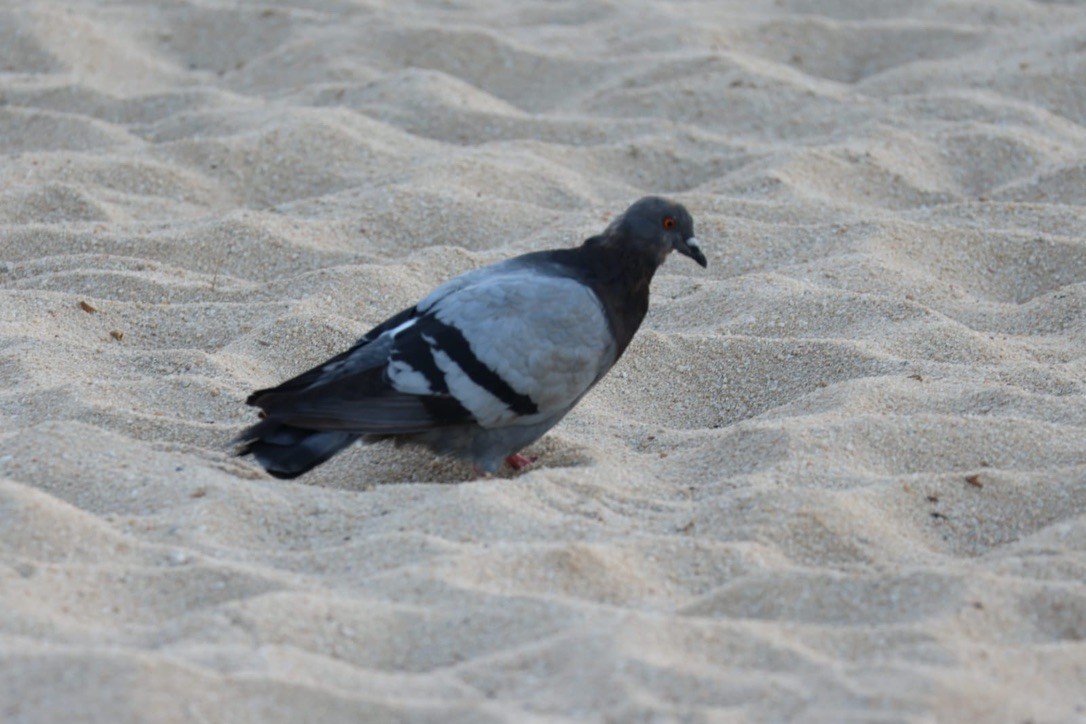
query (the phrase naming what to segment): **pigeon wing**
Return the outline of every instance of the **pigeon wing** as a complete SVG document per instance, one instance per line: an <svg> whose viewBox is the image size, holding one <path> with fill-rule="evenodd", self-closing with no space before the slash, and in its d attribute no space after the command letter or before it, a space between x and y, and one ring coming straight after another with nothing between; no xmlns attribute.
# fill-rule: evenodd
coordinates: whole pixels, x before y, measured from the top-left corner
<svg viewBox="0 0 1086 724"><path fill-rule="evenodd" d="M477 278L474 283L433 300L429 298L418 305L422 314L409 330L420 337L428 349L431 375L439 371L443 386L484 428L512 424L531 424L567 412L608 370L615 360L615 343L601 302L590 288L572 277L543 273L532 266L507 265L498 273ZM400 377L397 370L390 370L390 377L403 389L412 389L409 374Z"/></svg>
<svg viewBox="0 0 1086 724"><path fill-rule="evenodd" d="M273 403L276 397L318 386L355 371L362 371L383 363L382 353L371 347L371 343L378 339L383 333L400 325L417 315L416 306L402 311L373 328L348 349L332 358L274 387L254 391L246 400L246 404L266 408Z"/></svg>
<svg viewBox="0 0 1086 724"><path fill-rule="evenodd" d="M474 422L485 427L533 423L564 414L609 368L614 360L614 343L600 302L589 288L572 278L540 274L529 268L501 265L486 274L472 273L472 283L440 291L375 328L348 351L276 387L253 394L250 402L264 409L268 420L313 430L342 430L365 434L400 434Z"/></svg>
<svg viewBox="0 0 1086 724"><path fill-rule="evenodd" d="M448 395L431 395L424 397L399 392L387 380L387 368L394 351L395 332L417 316L417 309L411 306L371 330L346 351L274 387L255 391L246 402L263 409L266 422L291 425L312 430L347 430L360 433L386 434L422 431L433 427L470 421L470 415ZM246 438L251 437L265 423L261 423L242 434Z"/></svg>

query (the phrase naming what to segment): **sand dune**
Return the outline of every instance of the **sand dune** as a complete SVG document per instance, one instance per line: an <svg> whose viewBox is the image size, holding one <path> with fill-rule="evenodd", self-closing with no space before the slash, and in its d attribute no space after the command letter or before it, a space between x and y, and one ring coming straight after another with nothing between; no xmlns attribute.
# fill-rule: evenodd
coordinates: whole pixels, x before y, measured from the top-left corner
<svg viewBox="0 0 1086 724"><path fill-rule="evenodd" d="M88 2L15 3L0 11L0 711L3 721L1078 721L1086 717L1086 7L1070 2L903 1L390 3ZM278 481L231 455L227 440L254 418L244 396L320 361L451 275L518 253L579 242L644 193L670 194L692 209L710 268L670 260L655 281L651 315L618 367L566 420L531 450L542 461L523 474L476 481L463 465L384 445L353 449L298 482Z"/></svg>

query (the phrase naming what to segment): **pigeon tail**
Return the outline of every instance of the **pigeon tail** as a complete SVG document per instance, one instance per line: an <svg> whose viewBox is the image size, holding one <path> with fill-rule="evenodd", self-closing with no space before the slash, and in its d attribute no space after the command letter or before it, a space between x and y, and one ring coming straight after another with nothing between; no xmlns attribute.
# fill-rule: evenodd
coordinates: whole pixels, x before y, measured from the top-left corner
<svg viewBox="0 0 1086 724"><path fill-rule="evenodd" d="M267 419L245 431L235 441L245 443L237 454L241 455L252 454L268 473L278 478L289 479L297 477L326 461L359 439L360 435L340 430L329 430L317 431L294 427L278 421Z"/></svg>

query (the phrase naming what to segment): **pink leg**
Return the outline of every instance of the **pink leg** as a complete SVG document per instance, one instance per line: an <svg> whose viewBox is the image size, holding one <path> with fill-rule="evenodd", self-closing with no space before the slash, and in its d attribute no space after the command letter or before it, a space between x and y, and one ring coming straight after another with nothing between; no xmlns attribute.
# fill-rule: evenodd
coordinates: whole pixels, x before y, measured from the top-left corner
<svg viewBox="0 0 1086 724"><path fill-rule="evenodd" d="M538 460L538 457L534 456L523 456L518 453L507 457L505 461L510 467L517 471L521 470Z"/></svg>

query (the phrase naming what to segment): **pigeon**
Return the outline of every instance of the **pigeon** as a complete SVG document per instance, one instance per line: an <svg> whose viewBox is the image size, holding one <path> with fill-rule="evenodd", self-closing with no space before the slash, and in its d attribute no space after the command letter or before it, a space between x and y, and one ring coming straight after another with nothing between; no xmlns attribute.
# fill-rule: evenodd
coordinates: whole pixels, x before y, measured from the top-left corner
<svg viewBox="0 0 1086 724"><path fill-rule="evenodd" d="M629 345L648 310L650 281L670 252L676 251L706 268L708 263L694 234L692 217L682 205L654 195L638 200L601 232L576 247L530 253L462 274L442 284L422 300L376 326L347 350L278 386L253 392L246 403L261 409L261 419L236 437L237 455L251 455L272 476L290 479L304 474L360 439L366 442L387 439L424 446L437 455L458 457L472 463L479 474L495 474L505 462L517 471L536 460L519 454L553 427L605 376Z"/></svg>

